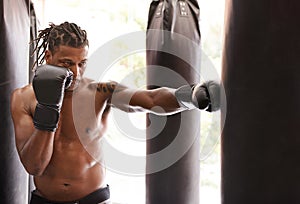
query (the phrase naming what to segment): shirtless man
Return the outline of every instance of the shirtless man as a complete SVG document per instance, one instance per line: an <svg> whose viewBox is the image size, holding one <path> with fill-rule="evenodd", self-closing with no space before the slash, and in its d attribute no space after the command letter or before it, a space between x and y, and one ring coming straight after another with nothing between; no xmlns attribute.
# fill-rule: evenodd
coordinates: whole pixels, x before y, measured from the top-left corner
<svg viewBox="0 0 300 204"><path fill-rule="evenodd" d="M21 161L28 173L33 175L36 188L32 193L31 204L52 203L85 203L92 204L109 202L109 189L104 180L105 176L104 167L87 152L79 136L86 134L87 138L90 132L97 132L98 136L103 136L107 125L107 117L112 106L128 112L145 110L144 111L156 112L155 106L161 107L167 115L194 108L217 110L219 105L212 100L218 96L218 84L211 81L201 85L180 87L176 90L168 88L160 88L152 90L133 90L114 82L96 82L83 77L87 61L89 43L87 37L86 32L74 23L65 22L59 25L49 24L51 26L39 32L36 50L39 55L37 62L40 66L36 69L32 84L15 90L12 94L11 103L11 111L14 124L17 150ZM75 111L82 119L79 126L74 124ZM93 110L94 116L86 108L94 104ZM79 99L76 103L72 101ZM97 149L102 147L96 145ZM88 100L93 99L92 103Z"/></svg>

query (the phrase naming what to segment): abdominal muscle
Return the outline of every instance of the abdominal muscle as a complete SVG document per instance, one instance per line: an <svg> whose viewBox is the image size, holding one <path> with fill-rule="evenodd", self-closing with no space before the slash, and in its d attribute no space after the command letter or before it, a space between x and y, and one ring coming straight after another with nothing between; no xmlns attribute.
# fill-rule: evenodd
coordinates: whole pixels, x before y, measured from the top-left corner
<svg viewBox="0 0 300 204"><path fill-rule="evenodd" d="M49 164L44 172L42 176L36 176L34 179L37 191L39 195L53 201L70 201L79 199L91 193L100 188L105 187L104 178L105 171L102 165L94 160L86 151L78 139L71 140L61 137L55 141L53 154Z"/></svg>

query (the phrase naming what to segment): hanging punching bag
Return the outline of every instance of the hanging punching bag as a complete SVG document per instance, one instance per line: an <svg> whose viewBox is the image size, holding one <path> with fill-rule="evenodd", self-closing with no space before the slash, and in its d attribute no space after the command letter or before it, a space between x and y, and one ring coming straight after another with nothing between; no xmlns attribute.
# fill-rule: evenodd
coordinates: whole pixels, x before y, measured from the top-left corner
<svg viewBox="0 0 300 204"><path fill-rule="evenodd" d="M299 136L300 114L300 39L300 28L299 24L300 14L300 1L294 0L283 1L277 0L262 0L258 1L248 0L227 0L225 42L223 61L223 83L225 88L227 100L227 115L222 137L222 204L277 204L300 203L300 184L299 180L300 164L300 141Z"/></svg>
<svg viewBox="0 0 300 204"><path fill-rule="evenodd" d="M28 203L28 175L25 171L19 159L15 145L13 124L11 119L10 110L10 95L15 88L23 86L28 83L29 30L30 26L27 5L28 1L20 0L2 0L0 4L0 28L0 48L1 52L0 59L0 67L1 71L0 78L0 133L0 161L1 165L0 178L0 204L24 204Z"/></svg>
<svg viewBox="0 0 300 204"><path fill-rule="evenodd" d="M29 63L28 68L29 66L28 73L28 80L31 84L33 76L33 69L34 69L33 65L37 58L37 53L32 54L37 42L32 40L37 39L38 32L37 19L35 11L34 5L30 0L27 4L29 13L30 23L30 35L29 54ZM31 198L31 193L35 188L33 177L32 175L29 175L28 188L28 198L29 202Z"/></svg>
<svg viewBox="0 0 300 204"><path fill-rule="evenodd" d="M32 70L34 69L33 65L37 58L38 57L36 52L34 53L33 54L34 47L35 49L37 42L33 40L36 39L38 34L37 21L34 5L31 1L29 5L29 6L30 22L30 43L31 41L29 48L29 82L32 82L33 75L33 71Z"/></svg>
<svg viewBox="0 0 300 204"><path fill-rule="evenodd" d="M196 110L165 117L149 114L147 122L147 146L146 175L146 204L168 203L177 204L185 204L198 203L199 199L200 149L199 138L200 112ZM147 85L149 89L156 88L163 86L177 88L182 85L197 83L200 81L200 39L199 16L199 7L196 0L153 0L150 6L147 31L146 47L147 49Z"/></svg>

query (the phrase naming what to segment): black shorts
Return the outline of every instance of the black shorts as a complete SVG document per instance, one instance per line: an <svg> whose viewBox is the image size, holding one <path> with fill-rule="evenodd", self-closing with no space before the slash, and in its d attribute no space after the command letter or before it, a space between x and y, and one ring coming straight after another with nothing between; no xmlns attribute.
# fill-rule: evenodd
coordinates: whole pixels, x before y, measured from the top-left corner
<svg viewBox="0 0 300 204"><path fill-rule="evenodd" d="M78 200L67 202L59 202L51 201L42 197L38 195L33 191L31 195L31 199L30 204L93 204L103 203L107 203L103 201L108 201L110 197L110 193L109 186L107 186L107 187L99 189L84 197Z"/></svg>

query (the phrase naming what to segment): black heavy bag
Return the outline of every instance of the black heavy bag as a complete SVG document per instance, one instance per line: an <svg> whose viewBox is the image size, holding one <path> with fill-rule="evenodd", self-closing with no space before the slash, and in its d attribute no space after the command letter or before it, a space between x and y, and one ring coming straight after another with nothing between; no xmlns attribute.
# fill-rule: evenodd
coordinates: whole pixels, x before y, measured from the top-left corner
<svg viewBox="0 0 300 204"><path fill-rule="evenodd" d="M32 82L32 80L34 73L32 70L34 69L36 65L34 66L33 66L38 56L37 57L37 52L33 53L35 46L36 48L37 41L33 40L37 38L38 32L37 18L36 15L34 5L31 1L29 5L30 22L30 43L31 41L29 48L29 82Z"/></svg>
<svg viewBox="0 0 300 204"><path fill-rule="evenodd" d="M1 72L0 77L0 157L1 168L0 173L0 204L24 204L28 203L28 175L25 171L19 159L15 146L14 131L10 113L10 97L12 92L15 88L23 86L28 83L28 66L29 44L29 34L30 24L28 12L28 1L20 0L2 0L0 3L0 48L1 52L0 59L0 68Z"/></svg>
<svg viewBox="0 0 300 204"><path fill-rule="evenodd" d="M300 139L299 135L300 113L300 38L300 28L299 24L300 14L300 1L294 0L283 1L279 0L261 0L257 1L249 0L229 0L227 4L223 73L223 81L225 88L227 100L227 115L222 137L222 204L277 204L300 203Z"/></svg>
<svg viewBox="0 0 300 204"><path fill-rule="evenodd" d="M148 115L147 124L147 160L146 167L147 171L146 180L146 204L153 204L162 203L183 204L199 203L199 174L200 168L199 159L200 155L199 132L200 116L199 111L195 110L182 113L167 117ZM169 87L176 88L182 85L196 83L200 81L200 40L199 17L199 7L197 1L193 0L162 0L160 1L152 1L150 6L147 33L146 48L147 46L147 85L149 89L165 86Z"/></svg>

